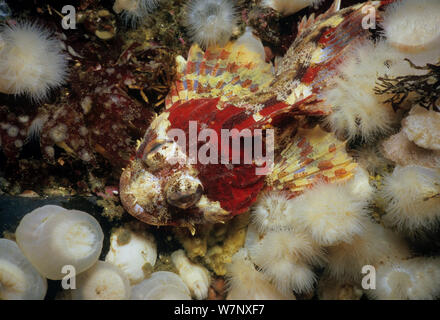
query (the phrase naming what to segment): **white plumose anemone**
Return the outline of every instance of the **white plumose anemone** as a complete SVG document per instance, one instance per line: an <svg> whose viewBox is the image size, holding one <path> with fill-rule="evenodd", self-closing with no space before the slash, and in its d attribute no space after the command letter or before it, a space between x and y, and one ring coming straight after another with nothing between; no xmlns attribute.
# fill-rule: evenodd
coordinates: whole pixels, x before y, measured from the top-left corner
<svg viewBox="0 0 440 320"><path fill-rule="evenodd" d="M251 260L260 267L262 271L282 293L287 294L293 290L297 292L306 292L312 289L316 277L311 269L311 265L319 265L325 260L320 248L315 244L310 236L306 233L289 230L269 232L259 241L249 248Z"/></svg>
<svg viewBox="0 0 440 320"><path fill-rule="evenodd" d="M210 276L208 270L204 267L202 265L191 262L186 255L184 251L180 249L176 251L171 254L171 259L173 263L178 271L180 276L185 283L191 291L192 296L198 300L206 299L208 295L208 291L210 284Z"/></svg>
<svg viewBox="0 0 440 320"><path fill-rule="evenodd" d="M191 0L186 7L185 25L192 40L205 48L217 45L225 45L230 38L236 25L236 14L234 4L231 0Z"/></svg>
<svg viewBox="0 0 440 320"><path fill-rule="evenodd" d="M362 267L366 265L372 265L376 267L386 262L401 259L406 259L412 255L405 241L390 230L386 229L382 226L367 219L363 222L364 231L359 235L354 236L351 242L348 243L344 242L334 246L327 247L328 256L327 254L328 264L326 268L326 273L331 277L339 281L359 281L362 277Z"/></svg>
<svg viewBox="0 0 440 320"><path fill-rule="evenodd" d="M47 289L47 282L30 263L22 253L16 243L7 239L0 239L0 300L41 300L45 297Z"/></svg>
<svg viewBox="0 0 440 320"><path fill-rule="evenodd" d="M138 284L132 287L131 300L191 300L190 290L179 276L174 273L166 271L159 271L153 273L150 278L144 280Z"/></svg>
<svg viewBox="0 0 440 320"><path fill-rule="evenodd" d="M256 270L254 265L249 258L247 249L242 248L232 257L232 261L227 266L227 275L226 273L228 291L227 300L241 300L244 298L251 300L294 300L295 298L291 292L284 294L279 291L265 276L263 273Z"/></svg>
<svg viewBox="0 0 440 320"><path fill-rule="evenodd" d="M298 220L311 234L313 239L319 244L324 246L333 245L342 242L350 242L354 235L362 233L363 229L363 220L368 214L368 198L355 194L352 190L351 184L318 184L300 196L294 199L295 214Z"/></svg>
<svg viewBox="0 0 440 320"><path fill-rule="evenodd" d="M115 0L113 7L113 11L121 15L124 20L126 24L130 24L133 26L137 25L141 20L151 14L154 9L158 6L160 0Z"/></svg>
<svg viewBox="0 0 440 320"><path fill-rule="evenodd" d="M398 119L391 106L383 103L385 97L375 94L374 90L377 78L386 75L394 75L397 71L408 70L408 64L403 61L403 56L382 41L376 44L370 41L366 41L353 49L339 68L340 75L332 80L332 85L323 92L323 96L328 104L333 106L332 113L325 118L324 123L329 126L331 130L342 136L352 139L359 137L366 141L372 140L376 137L390 132ZM399 66L405 64L405 69Z"/></svg>
<svg viewBox="0 0 440 320"><path fill-rule="evenodd" d="M157 248L155 239L151 234L145 231L137 230L127 227L122 227L113 232L110 238L110 249L104 261L109 262L121 269L133 285L141 281L145 278L145 268L149 266L154 267L157 257Z"/></svg>
<svg viewBox="0 0 440 320"><path fill-rule="evenodd" d="M385 36L392 45L402 51L414 52L429 49L440 44L440 26L439 22L440 12L440 2L437 0L404 0L397 1L388 6L383 17L382 27L383 27Z"/></svg>
<svg viewBox="0 0 440 320"><path fill-rule="evenodd" d="M351 153L353 157L360 166L368 172L366 173L374 176L378 173L384 172L391 163L391 161L387 160L383 155L380 149L377 145L363 145L358 148L351 150Z"/></svg>
<svg viewBox="0 0 440 320"><path fill-rule="evenodd" d="M260 233L271 230L279 230L290 224L294 218L292 214L293 209L292 202L288 198L288 194L277 191L268 191L259 196L257 202L253 205L251 217L253 225L255 225Z"/></svg>
<svg viewBox="0 0 440 320"><path fill-rule="evenodd" d="M72 290L71 298L74 300L126 300L130 298L131 290L128 279L120 269L110 263L102 261L98 261L94 266L76 277L76 289Z"/></svg>
<svg viewBox="0 0 440 320"><path fill-rule="evenodd" d="M16 230L16 235L17 243L25 255L38 271L48 279L57 280L62 279L66 274L62 273L62 268L67 265L71 265L75 267L76 275L88 269L97 261L102 249L103 241L103 232L98 222L90 215L84 212L75 210L67 210L61 207L52 205L47 205L42 207L38 208L24 216Z"/></svg>
<svg viewBox="0 0 440 320"><path fill-rule="evenodd" d="M20 22L15 25L3 27L0 31L0 92L8 94L27 94L31 99L38 100L42 100L47 96L51 89L58 87L64 83L67 75L67 62L66 57L61 51L61 43L56 39L51 36L49 32L38 25L26 22Z"/></svg>
<svg viewBox="0 0 440 320"><path fill-rule="evenodd" d="M262 5L273 9L281 13L282 15L287 16L295 13L309 6L317 6L324 0L263 0Z"/></svg>
<svg viewBox="0 0 440 320"><path fill-rule="evenodd" d="M381 300L434 300L440 296L440 258L430 258L420 257L407 260L390 262L386 264L379 266L376 271L376 289L365 291L369 298Z"/></svg>
<svg viewBox="0 0 440 320"><path fill-rule="evenodd" d="M385 177L381 191L381 195L386 202L384 221L388 224L397 228L410 234L417 233L426 229L430 229L436 225L440 218L440 171L437 169L432 169L413 165L402 167L396 167L391 175Z"/></svg>

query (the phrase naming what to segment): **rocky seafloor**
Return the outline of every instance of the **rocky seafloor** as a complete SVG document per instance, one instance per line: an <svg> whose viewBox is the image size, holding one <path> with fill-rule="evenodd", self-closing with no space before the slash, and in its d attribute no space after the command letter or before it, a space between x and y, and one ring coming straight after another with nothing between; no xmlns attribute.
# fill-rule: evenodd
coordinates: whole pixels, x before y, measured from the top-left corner
<svg viewBox="0 0 440 320"><path fill-rule="evenodd" d="M334 190L321 185L294 199L279 193L263 193L247 211L226 222L196 224L191 227L147 225L131 216L120 200L119 181L122 173L136 155L136 148L155 117L164 112L167 95L177 77L176 56L186 57L193 43L201 40L192 34L188 21L189 0L153 0L142 15L118 8L114 1L94 0L0 0L0 68L6 76L7 66L5 26L16 26L25 21L48 30L59 43L61 53L66 60L64 80L41 93L26 89L13 91L6 83L12 78L0 75L0 238L17 242L35 276L48 284L35 289L28 283L22 288L11 274L0 268L0 283L9 283L0 289L0 299L227 299L438 299L440 295L440 241L438 224L440 212L440 7L433 0L424 3L438 19L437 25L417 27L425 30L417 39L424 39L437 31L437 41L413 45L411 36L405 45L393 43L396 31L384 23L369 31L369 42L353 46L354 57L349 55L341 57L343 67L324 96L335 108L330 115L297 120L309 127L316 124L346 143L347 152L359 168L351 179ZM93 262L79 267L78 290L63 289L63 275L51 273L38 258L30 257L25 231L16 229L27 214L48 204L85 212L94 217L103 232L100 247L95 249ZM262 60L276 69L296 38L301 17L325 13L333 1L305 1L304 8L294 13L276 7L276 1L238 0L221 4L233 6L236 18L226 40L236 41L250 30L255 38L261 40ZM377 284L374 290L363 288L361 268L366 265L377 268ZM95 273L95 281L117 288L112 292L92 294L81 288ZM75 8L75 28L65 29L62 24L65 5ZM104 280L97 276L99 267L111 271ZM46 241L40 249L59 254ZM0 260L12 254L0 245ZM123 7L144 1L120 1L119 5ZM360 1L341 1L344 8ZM92 241L78 231L76 236Z"/></svg>

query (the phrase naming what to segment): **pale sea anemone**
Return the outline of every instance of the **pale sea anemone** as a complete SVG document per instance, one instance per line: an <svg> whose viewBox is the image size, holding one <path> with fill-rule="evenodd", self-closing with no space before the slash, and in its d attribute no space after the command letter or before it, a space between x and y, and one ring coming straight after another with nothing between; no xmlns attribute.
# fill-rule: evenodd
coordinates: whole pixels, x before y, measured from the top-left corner
<svg viewBox="0 0 440 320"><path fill-rule="evenodd" d="M364 217L368 216L368 197L364 197L351 192L352 186L348 184L318 184L300 196L294 199L293 207L295 208L294 213L298 220L309 231L313 238L318 244L326 246L336 244L340 242L350 242L354 236L362 233Z"/></svg>
<svg viewBox="0 0 440 320"><path fill-rule="evenodd" d="M153 272L150 278L144 280L138 284L132 287L131 300L191 300L190 290L179 276L173 272L163 271Z"/></svg>
<svg viewBox="0 0 440 320"><path fill-rule="evenodd" d="M98 222L90 215L84 212L76 210L67 210L61 207L53 205L47 205L38 208L29 213L24 216L16 230L16 235L17 243L25 255L38 271L48 279L57 280L64 278L66 275L63 271L63 267L67 265L74 265L77 275L91 267L98 259L102 249L103 241L103 232Z"/></svg>
<svg viewBox="0 0 440 320"><path fill-rule="evenodd" d="M72 290L71 298L74 300L126 300L130 298L131 288L128 279L120 269L110 263L102 261L98 261L94 266L76 277L76 289Z"/></svg>
<svg viewBox="0 0 440 320"><path fill-rule="evenodd" d="M149 233L142 230L134 230L134 228L126 227L121 227L113 232L110 238L110 248L108 253L106 256L105 261L113 264L122 270L129 280L132 285L142 281L145 277L145 268L154 267L157 257L157 248L155 238Z"/></svg>
<svg viewBox="0 0 440 320"><path fill-rule="evenodd" d="M251 217L253 223L257 228L259 232L262 232L272 230L279 230L291 223L292 219L292 213L293 209L292 202L288 198L288 194L277 191L268 191L259 196L257 202L253 205Z"/></svg>
<svg viewBox="0 0 440 320"><path fill-rule="evenodd" d="M0 300L41 300L45 297L47 289L47 282L30 263L22 253L16 243L7 239L0 239Z"/></svg>
<svg viewBox="0 0 440 320"><path fill-rule="evenodd" d="M216 45L220 46L226 44L231 36L236 23L236 14L234 4L231 0L191 0L186 7L185 25L192 40L205 48Z"/></svg>
<svg viewBox="0 0 440 320"><path fill-rule="evenodd" d="M242 300L244 297L249 300L294 300L295 298L291 292L283 294L272 284L269 281L262 272L259 272L249 258L247 249L242 248L232 257L232 261L227 266L227 275L226 273L228 291L227 300Z"/></svg>
<svg viewBox="0 0 440 320"><path fill-rule="evenodd" d="M426 229L431 229L438 224L440 216L440 173L438 169L425 168L420 166L411 165L404 167L396 167L391 175L385 177L381 191L381 195L384 199L386 203L384 220L386 223L410 234L417 233Z"/></svg>
<svg viewBox="0 0 440 320"><path fill-rule="evenodd" d="M114 12L121 14L122 19L128 24L132 26L136 26L141 20L149 16L158 5L160 0L115 0L113 7Z"/></svg>
<svg viewBox="0 0 440 320"><path fill-rule="evenodd" d="M376 289L364 290L369 298L383 300L433 300L440 296L440 258L430 258L420 257L407 260L397 261L393 261L378 267L376 271Z"/></svg>
<svg viewBox="0 0 440 320"><path fill-rule="evenodd" d="M370 141L377 137L391 132L398 119L391 106L383 103L385 97L375 94L374 90L377 78L386 75L395 75L395 70L400 64L404 64L403 57L384 42L375 43L367 41L354 48L339 67L340 75L332 80L332 85L323 92L323 96L329 105L333 106L332 113L325 118L324 123L334 132L351 140L359 137L364 141Z"/></svg>
<svg viewBox="0 0 440 320"><path fill-rule="evenodd" d="M367 219L362 223L364 231L359 235L354 236L351 242L343 242L334 246L327 247L328 255L327 254L328 263L326 270L326 274L339 281L358 281L363 277L362 270L363 266L368 265L377 266L386 262L401 259L405 259L411 256L411 253L406 242L398 235L380 225L373 222Z"/></svg>
<svg viewBox="0 0 440 320"><path fill-rule="evenodd" d="M428 49L440 45L440 26L439 22L440 10L440 2L437 0L402 0L395 2L388 6L385 12L382 24L385 36L392 45L402 51L414 52Z"/></svg>
<svg viewBox="0 0 440 320"><path fill-rule="evenodd" d="M251 260L260 267L262 271L280 291L286 294L293 290L297 292L307 292L311 290L316 279L314 272L312 270L312 265L319 265L325 260L321 250L307 233L299 232L292 230L284 230L268 232L263 239L249 248Z"/></svg>
<svg viewBox="0 0 440 320"><path fill-rule="evenodd" d="M34 100L38 101L46 98L51 90L65 83L67 73L67 62L66 57L61 51L61 45L60 41L52 37L49 31L46 30L36 24L27 22L20 22L15 25L3 27L0 32L0 92L8 94L25 94Z"/></svg>

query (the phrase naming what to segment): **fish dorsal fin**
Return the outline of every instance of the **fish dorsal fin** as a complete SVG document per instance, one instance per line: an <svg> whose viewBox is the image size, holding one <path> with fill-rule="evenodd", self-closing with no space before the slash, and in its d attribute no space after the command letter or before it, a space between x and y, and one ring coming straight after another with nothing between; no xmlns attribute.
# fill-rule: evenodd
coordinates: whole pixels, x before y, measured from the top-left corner
<svg viewBox="0 0 440 320"><path fill-rule="evenodd" d="M268 86L273 79L273 73L271 64L265 62L263 57L259 54L249 49L244 45L233 42L229 42L223 47L209 47L205 52L196 44L192 45L189 52L188 59L186 60L180 56L176 58L177 68L177 79L173 84L169 93L166 99L166 107L168 108L178 101L183 102L193 99L206 98L213 98L220 97L222 101L226 102L233 97L238 98L255 93Z"/></svg>
<svg viewBox="0 0 440 320"><path fill-rule="evenodd" d="M345 149L346 142L340 141L336 138L334 134L326 132L317 126L312 129L299 129L295 136L282 150L276 160L274 168L270 175L266 178L268 185L274 189L289 191L292 196L298 195L315 184L322 181L327 182L339 182L351 178L357 165L354 161L347 153Z"/></svg>
<svg viewBox="0 0 440 320"><path fill-rule="evenodd" d="M328 10L315 18L315 14L313 13L309 16L311 17L304 16L298 25L298 32L297 37L301 35L303 32L305 30L315 23L319 20L323 20L340 10L341 2L341 0L335 0Z"/></svg>

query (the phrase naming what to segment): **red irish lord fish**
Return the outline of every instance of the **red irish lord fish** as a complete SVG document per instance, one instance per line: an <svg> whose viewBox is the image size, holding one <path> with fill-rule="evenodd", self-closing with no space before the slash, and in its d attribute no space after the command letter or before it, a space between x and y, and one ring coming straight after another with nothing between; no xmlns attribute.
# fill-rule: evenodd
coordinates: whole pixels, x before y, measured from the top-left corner
<svg viewBox="0 0 440 320"><path fill-rule="evenodd" d="M177 57L177 80L173 85L166 99L166 109L154 119L137 149L136 156L124 170L120 180L120 195L123 205L130 214L148 224L159 225L185 226L193 229L194 224L222 222L247 211L262 191L274 189L287 191L292 198L321 181L332 183L351 178L356 165L345 151L345 142L315 125L320 117L332 112L332 106L326 104L321 94L337 71L337 67L354 44L369 36L369 30L362 28L362 22L368 12L367 6L376 9L391 1L370 1L340 10L337 0L328 11L316 17L303 18L299 25L297 38L275 69L264 61L260 55L235 42L231 42L221 48L209 48L204 52L196 45L192 46L187 60ZM259 137L266 155L273 151L273 165L255 158L251 162L233 161L234 145L229 139L221 140L222 132L231 132L231 139L242 136L242 140ZM206 155L212 162L191 161L191 150L207 151ZM254 151L245 148L241 143L238 154L241 160ZM183 143L176 141L176 132L184 132ZM203 137L203 129L211 129L209 137ZM268 129L273 130L275 139L269 139ZM254 140L253 149L257 147Z"/></svg>

